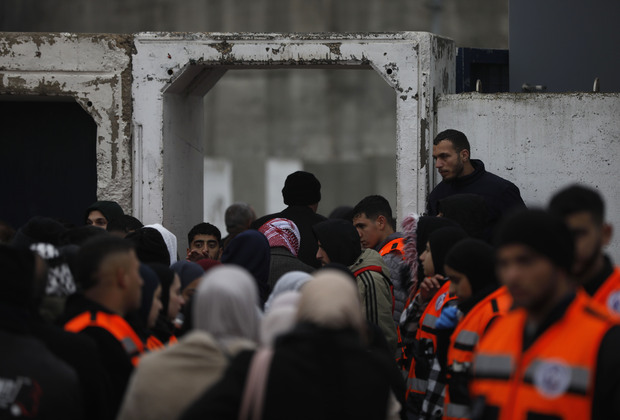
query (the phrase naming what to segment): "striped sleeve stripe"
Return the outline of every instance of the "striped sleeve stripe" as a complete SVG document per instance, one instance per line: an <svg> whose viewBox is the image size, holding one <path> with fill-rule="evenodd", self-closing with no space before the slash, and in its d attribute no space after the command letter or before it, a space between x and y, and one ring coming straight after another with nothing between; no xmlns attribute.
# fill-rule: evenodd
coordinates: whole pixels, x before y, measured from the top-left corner
<svg viewBox="0 0 620 420"><path fill-rule="evenodd" d="M358 277L366 289L366 301L365 303L367 319L371 322L378 325L378 314L377 299L375 285L373 278L371 273L367 272L363 272Z"/></svg>

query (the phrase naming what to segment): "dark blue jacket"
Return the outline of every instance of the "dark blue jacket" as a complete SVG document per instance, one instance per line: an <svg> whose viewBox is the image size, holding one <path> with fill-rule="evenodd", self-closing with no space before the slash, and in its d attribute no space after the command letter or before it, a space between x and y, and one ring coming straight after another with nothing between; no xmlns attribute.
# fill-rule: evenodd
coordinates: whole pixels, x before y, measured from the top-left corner
<svg viewBox="0 0 620 420"><path fill-rule="evenodd" d="M471 163L474 168L474 173L449 181L443 181L438 184L428 197L427 206L427 214L435 217L438 213L438 205L439 201L447 197L457 194L475 194L483 197L487 206L489 214L489 224L488 235L490 239L492 229L503 216L510 211L517 208L524 208L525 205L520 195L518 187L511 182L498 176L486 171L483 161L472 159Z"/></svg>

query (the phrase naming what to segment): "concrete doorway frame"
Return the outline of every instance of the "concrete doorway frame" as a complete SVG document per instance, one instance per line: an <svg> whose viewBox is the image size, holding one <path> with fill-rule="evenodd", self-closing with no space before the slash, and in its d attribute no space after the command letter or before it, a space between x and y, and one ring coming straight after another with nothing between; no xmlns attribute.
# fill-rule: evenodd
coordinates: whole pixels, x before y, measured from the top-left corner
<svg viewBox="0 0 620 420"><path fill-rule="evenodd" d="M434 173L431 163L432 138L436 130L435 99L438 94L453 93L455 82L455 47L453 41L428 33L416 32L361 34L326 34L174 33L139 33L134 36L133 75L132 95L133 99L134 159L133 164L133 214L146 223L161 222L178 236L182 236L203 217L203 178L203 149L202 142L204 126L203 98L228 69L318 68L331 69L364 68L373 69L394 89L396 101L397 141L396 171L397 195L396 211L399 219L411 212L423 212L427 194L433 182Z"/></svg>

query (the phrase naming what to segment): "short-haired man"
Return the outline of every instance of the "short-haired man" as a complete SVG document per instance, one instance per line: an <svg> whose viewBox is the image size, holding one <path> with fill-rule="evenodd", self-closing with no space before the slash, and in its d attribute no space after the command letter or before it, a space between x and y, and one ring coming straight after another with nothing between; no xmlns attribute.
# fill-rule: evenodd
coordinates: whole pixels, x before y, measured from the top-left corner
<svg viewBox="0 0 620 420"><path fill-rule="evenodd" d="M327 219L323 215L317 214L318 206L321 199L321 185L317 178L311 173L303 171L298 171L289 175L286 179L282 192L284 202L288 207L280 212L264 216L256 220L252 225L252 229L258 229L268 221L277 218L292 220L299 229L301 239L298 257L302 262L316 268L320 267L320 263L316 260L317 244L312 231L312 226Z"/></svg>
<svg viewBox="0 0 620 420"><path fill-rule="evenodd" d="M362 251L358 232L351 222L338 219L331 219L312 226L318 243L317 259L324 265L334 263L345 265L354 274L364 309L366 318L369 322L378 326L383 333L392 354L396 354L397 342L396 326L392 318L393 305L389 270L380 255L374 249L366 249Z"/></svg>
<svg viewBox="0 0 620 420"><path fill-rule="evenodd" d="M605 419L620 418L620 384L617 373L620 369L620 325L583 291L577 288L570 275L573 263L574 246L571 233L560 218L540 210L519 211L502 222L497 237L497 271L499 279L509 290L517 308L495 322L480 341L475 354L473 376L470 386L473 401L471 418L558 419Z"/></svg>
<svg viewBox="0 0 620 420"><path fill-rule="evenodd" d="M464 133L451 129L439 133L433 141L433 157L435 161L435 167L443 179L428 196L427 207L427 214L435 217L438 213L438 202L444 198L457 194L469 193L482 196L486 202L489 213L489 225L484 236L486 240L490 240L492 236L492 230L503 215L516 208L524 208L525 206L517 186L505 179L486 171L484 164L481 160L471 159L471 148L468 140Z"/></svg>
<svg viewBox="0 0 620 420"><path fill-rule="evenodd" d="M188 236L187 260L195 262L205 258L207 258L218 261L220 260L222 254L221 237L221 232L217 227L209 223L204 222L196 225L189 231Z"/></svg>
<svg viewBox="0 0 620 420"><path fill-rule="evenodd" d="M221 240L224 248L236 235L246 230L251 228L252 223L256 220L256 215L254 209L249 204L240 202L241 203L234 203L227 208L225 212L225 224L228 235Z"/></svg>
<svg viewBox="0 0 620 420"><path fill-rule="evenodd" d="M620 315L620 267L614 267L610 257L605 254L604 248L611 242L613 227L605 221L605 206L602 197L596 190L581 185L574 185L561 190L553 196L549 205L549 210L563 218L575 239L575 258L573 266L573 274L578 283L582 285L588 294L592 296L594 300L604 305L611 311Z"/></svg>
<svg viewBox="0 0 620 420"><path fill-rule="evenodd" d="M398 324L400 316L408 296L410 277L409 267L404 260L404 242L403 235L395 230L395 221L392 215L392 210L388 200L379 195L372 195L364 198L353 208L353 223L360 236L361 245L363 249L373 249L380 253L389 269L394 290L395 304L393 319Z"/></svg>
<svg viewBox="0 0 620 420"><path fill-rule="evenodd" d="M78 283L83 287L83 293L72 295L67 302L64 314L61 319L65 330L86 335L94 340L98 348L100 359L107 374L113 395L110 396L110 412L114 415L120 406L127 383L135 365L137 365L139 356L144 350L143 344L138 336L124 318L128 313L139 308L141 301L141 288L143 282L139 272L140 264L131 242L111 235L95 236L85 243L77 253L75 272Z"/></svg>

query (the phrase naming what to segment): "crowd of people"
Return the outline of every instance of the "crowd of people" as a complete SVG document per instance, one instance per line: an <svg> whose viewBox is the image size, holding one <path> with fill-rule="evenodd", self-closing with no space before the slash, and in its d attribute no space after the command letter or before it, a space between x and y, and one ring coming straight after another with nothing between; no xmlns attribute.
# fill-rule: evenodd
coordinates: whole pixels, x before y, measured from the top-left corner
<svg viewBox="0 0 620 420"><path fill-rule="evenodd" d="M456 130L445 130L433 140L433 159L442 180L429 195L425 215L410 214L398 226L388 201L378 194L363 198L354 206L337 207L327 218L318 213L322 185L313 174L301 170L289 175L282 190L285 210L258 218L247 203L235 203L226 210L226 238L215 225L202 221L188 231L186 253L180 252L179 239L160 223L144 225L112 201L97 201L85 210L83 226L68 226L44 215L34 217L15 231L4 224L0 232L0 391L0 418L128 419L449 419L620 419L620 273L604 250L612 236L612 227L606 222L604 199L596 189L577 183L554 193L545 208L527 209L516 185L485 170L483 162L472 158L467 136Z"/></svg>

